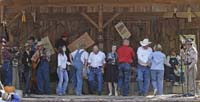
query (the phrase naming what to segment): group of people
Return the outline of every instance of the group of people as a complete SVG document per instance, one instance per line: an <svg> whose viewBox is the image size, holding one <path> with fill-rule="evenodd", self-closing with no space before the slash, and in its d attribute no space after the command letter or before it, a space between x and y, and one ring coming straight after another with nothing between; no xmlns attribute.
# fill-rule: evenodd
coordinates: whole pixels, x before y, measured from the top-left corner
<svg viewBox="0 0 200 102"><path fill-rule="evenodd" d="M100 51L97 45L93 46L93 50L90 54L84 49L84 45L80 44L77 49L73 52L69 54L70 61L67 60L67 56L64 52L67 50L65 45L60 46L60 49L58 55L58 72L59 78L58 91L58 95L66 95L66 88L68 84L68 80L69 80L67 71L66 70L68 64L74 66L76 75L76 92L77 96L82 95L83 79L83 75L85 70L89 69L88 75L89 87L93 94L96 91L100 96L102 93L103 85L103 81L108 82L109 96L113 95L118 96L119 93L124 96L128 96L129 94L132 70L132 65L136 58L136 54L134 50L129 46L131 42L127 39L123 39L123 45L117 49L117 45L113 45L110 52L106 54L104 52ZM139 43L142 45L138 48L137 53L138 62L137 71L137 81L139 85L139 95L148 95L148 91L150 82L150 78L152 80L152 84L154 89L154 94L162 95L163 93L164 68L165 60L166 59L165 55L162 51L162 47L159 43L154 46L154 52L150 46L149 39L145 39ZM112 93L114 88L114 94Z"/></svg>
<svg viewBox="0 0 200 102"><path fill-rule="evenodd" d="M68 73L69 66L74 66L69 70L74 70L72 81L76 90L76 95L80 97L83 93L83 79L87 78L89 85L89 90L93 93L97 92L99 96L102 94L103 86L103 82L108 82L109 96L113 95L117 96L120 94L123 96L129 96L133 64L137 60L137 80L139 91L139 95L144 96L148 95L150 83L151 81L153 88L153 95L163 95L163 85L164 79L166 75L165 66L166 65L173 69L178 70L176 62L177 61L172 59L177 55L173 53L174 57L167 57L162 51L162 47L159 43L154 45L153 50L150 46L151 42L146 38L142 41L140 41L140 46L136 53L130 46L130 42L127 38L123 40L123 45L120 47L113 45L110 52L105 54L102 50L101 52L97 45L93 45L93 51L90 53L87 52L84 44L79 43L76 50L70 53L67 47L68 44L67 39L67 33L64 33L59 40L58 39L55 45L57 54L57 73L59 81L57 87L57 93L59 96L66 95L67 90L69 81L71 77L69 79L70 73ZM50 68L49 64L51 55L50 54L49 49L44 47L44 44L40 41L36 43L34 37L31 37L25 45L25 49L23 55L22 61L24 65L25 85L25 96L28 96L31 92L31 88L35 88L38 94L50 94L50 80L49 76L50 72ZM192 40L186 40L181 59L182 64L189 67L188 72L191 77L184 79L187 81L195 80L196 76L198 54L196 50L192 45ZM12 56L6 46L6 41L5 38L2 42L3 47L2 48L3 68L5 73L5 78L4 85L12 85L12 73L11 69L10 62ZM175 80L176 83L176 76L171 76L169 72L168 76L169 80ZM193 87L194 83L190 81L190 89L194 91Z"/></svg>

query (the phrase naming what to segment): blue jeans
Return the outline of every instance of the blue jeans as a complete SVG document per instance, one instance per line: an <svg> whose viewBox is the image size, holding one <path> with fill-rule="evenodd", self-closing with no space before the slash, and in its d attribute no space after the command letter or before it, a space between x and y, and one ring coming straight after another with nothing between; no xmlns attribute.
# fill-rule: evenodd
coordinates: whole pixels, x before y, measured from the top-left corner
<svg viewBox="0 0 200 102"><path fill-rule="evenodd" d="M79 66L75 66L76 70L76 78L77 82L76 93L78 95L82 95L82 91L83 81L83 74L82 76L83 70L83 65L78 64L80 65Z"/></svg>
<svg viewBox="0 0 200 102"><path fill-rule="evenodd" d="M123 96L128 96L129 92L130 83L131 79L131 65L127 63L122 63L120 64L119 65L119 72L118 85L119 91L121 91Z"/></svg>
<svg viewBox="0 0 200 102"><path fill-rule="evenodd" d="M6 85L11 86L12 84L12 69L10 61L4 61L3 64L3 71L5 76L4 77L4 86L8 86Z"/></svg>
<svg viewBox="0 0 200 102"><path fill-rule="evenodd" d="M137 79L139 87L139 93L142 94L148 94L149 87L150 83L150 68L145 66L140 66L142 65L138 64L137 69Z"/></svg>
<svg viewBox="0 0 200 102"><path fill-rule="evenodd" d="M49 72L50 74L49 67L49 62L46 60L41 60L41 61L37 70L37 80L38 82L37 83L39 94L50 94L50 85Z"/></svg>
<svg viewBox="0 0 200 102"><path fill-rule="evenodd" d="M58 68L57 71L58 76L59 80L58 87L58 93L59 95L66 94L66 90L68 85L68 79L69 81L68 77L68 74L66 69L64 69Z"/></svg>
<svg viewBox="0 0 200 102"><path fill-rule="evenodd" d="M30 70L24 72L25 76L25 92L26 94L30 94L30 83L32 75L32 71Z"/></svg>
<svg viewBox="0 0 200 102"><path fill-rule="evenodd" d="M97 76L98 84L98 91L100 95L102 91L103 82L103 78L102 67L98 67L100 68L90 68L89 79L88 79L90 83L91 90L94 91L96 89L96 85L95 76Z"/></svg>
<svg viewBox="0 0 200 102"><path fill-rule="evenodd" d="M162 95L163 93L163 86L164 74L164 70L151 70L151 79L153 87L153 89L157 89L158 95Z"/></svg>
<svg viewBox="0 0 200 102"><path fill-rule="evenodd" d="M70 80L72 84L72 88L75 89L77 85L76 72L76 70L74 66L70 66L70 69L69 74Z"/></svg>

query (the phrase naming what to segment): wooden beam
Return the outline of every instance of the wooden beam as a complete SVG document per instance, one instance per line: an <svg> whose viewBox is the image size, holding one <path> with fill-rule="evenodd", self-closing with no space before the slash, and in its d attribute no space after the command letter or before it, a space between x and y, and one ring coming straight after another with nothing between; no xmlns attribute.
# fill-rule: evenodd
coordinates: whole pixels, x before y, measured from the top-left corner
<svg viewBox="0 0 200 102"><path fill-rule="evenodd" d="M3 22L4 16L4 6L2 4L1 9L1 24Z"/></svg>
<svg viewBox="0 0 200 102"><path fill-rule="evenodd" d="M99 27L98 25L99 29L98 27L99 32L103 32L103 6L101 4L99 7L99 16L98 23Z"/></svg>
<svg viewBox="0 0 200 102"><path fill-rule="evenodd" d="M122 13L116 13L103 25L103 29L104 28L109 24Z"/></svg>
<svg viewBox="0 0 200 102"><path fill-rule="evenodd" d="M20 12L8 23L8 27L21 15L21 12Z"/></svg>
<svg viewBox="0 0 200 102"><path fill-rule="evenodd" d="M94 26L98 29L99 29L99 27L97 23L94 22L96 21L92 20L92 18L87 15L87 14L83 12L80 14Z"/></svg>

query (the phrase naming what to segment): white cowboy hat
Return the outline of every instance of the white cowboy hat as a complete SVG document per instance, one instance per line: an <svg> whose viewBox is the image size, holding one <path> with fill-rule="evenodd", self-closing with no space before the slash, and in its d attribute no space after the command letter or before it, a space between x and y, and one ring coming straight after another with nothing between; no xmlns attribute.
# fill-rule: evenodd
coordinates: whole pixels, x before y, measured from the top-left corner
<svg viewBox="0 0 200 102"><path fill-rule="evenodd" d="M153 42L150 42L148 38L146 38L142 41L140 41L141 46L146 46L152 43Z"/></svg>

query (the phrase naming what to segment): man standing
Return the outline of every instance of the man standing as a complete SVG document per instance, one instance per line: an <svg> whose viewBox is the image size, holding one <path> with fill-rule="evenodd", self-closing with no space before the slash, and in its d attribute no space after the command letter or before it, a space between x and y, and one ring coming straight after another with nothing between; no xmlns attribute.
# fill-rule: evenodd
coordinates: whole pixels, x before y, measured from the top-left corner
<svg viewBox="0 0 200 102"><path fill-rule="evenodd" d="M78 49L71 53L70 56L70 61L73 62L74 67L76 71L76 78L77 82L76 86L77 84L76 90L76 94L77 96L81 96L82 94L83 78L83 68L86 68L88 58L88 54L84 49L83 50L84 46L80 44Z"/></svg>
<svg viewBox="0 0 200 102"><path fill-rule="evenodd" d="M187 70L186 74L188 74L188 77L186 77L186 83L188 84L188 88L191 93L195 93L193 95L195 94L196 90L196 85L195 81L197 76L197 67L198 57L198 53L195 47L194 47L192 39L187 39L185 45L186 43L186 57L185 61L187 66Z"/></svg>
<svg viewBox="0 0 200 102"><path fill-rule="evenodd" d="M25 50L23 54L22 61L24 65L24 69L25 81L25 97L28 97L29 96L31 92L30 87L31 78L32 74L32 70L31 59L32 55L31 54L31 49L29 44L27 42L25 45Z"/></svg>
<svg viewBox="0 0 200 102"><path fill-rule="evenodd" d="M152 52L152 48L148 46L150 45L148 44L150 44L152 43L148 41L150 40L146 38L147 39L145 39L142 41L140 41L141 47L138 48L137 53L138 60L137 73L137 79L139 86L139 95L141 95L146 96L148 93L150 82L150 68L148 64L148 59Z"/></svg>
<svg viewBox="0 0 200 102"><path fill-rule="evenodd" d="M4 86L11 86L12 84L12 69L11 64L12 54L11 54L9 46L8 47L7 42L5 38L3 38L2 41L2 50L1 48L2 54L2 58L3 66L4 80Z"/></svg>
<svg viewBox="0 0 200 102"><path fill-rule="evenodd" d="M31 50L32 54L34 54L36 50L36 45L37 43L34 37L32 35L28 40L30 47L31 45Z"/></svg>
<svg viewBox="0 0 200 102"><path fill-rule="evenodd" d="M133 63L133 58L135 57L135 53L133 49L130 46L129 48L130 43L128 39L124 39L123 42L123 46L120 47L117 52L118 53L119 69L119 77L118 81L119 91L121 91L123 96L128 96L129 92L129 88L131 79L131 63Z"/></svg>
<svg viewBox="0 0 200 102"><path fill-rule="evenodd" d="M50 80L49 75L50 73L49 68L50 54L49 50L43 47L43 44L40 40L37 45L38 49L32 57L31 60L36 63L38 64L37 75L37 83L39 94L50 94Z"/></svg>
<svg viewBox="0 0 200 102"><path fill-rule="evenodd" d="M96 86L95 82L96 84L95 79L96 79L95 76L97 76L98 84L98 95L101 95L103 83L103 79L104 67L106 62L105 61L106 56L105 55L102 51L99 51L99 49L97 45L96 44L93 48L93 52L91 52L89 56L88 61L90 68L89 79L91 91L94 91L96 87L95 84Z"/></svg>

